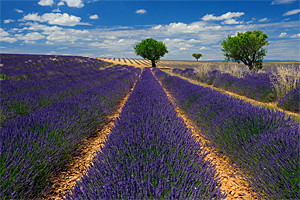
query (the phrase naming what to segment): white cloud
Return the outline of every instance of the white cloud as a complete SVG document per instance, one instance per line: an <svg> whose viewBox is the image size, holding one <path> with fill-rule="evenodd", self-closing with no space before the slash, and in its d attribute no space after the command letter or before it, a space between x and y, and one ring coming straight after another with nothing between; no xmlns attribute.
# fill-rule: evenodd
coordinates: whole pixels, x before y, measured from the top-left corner
<svg viewBox="0 0 300 200"><path fill-rule="evenodd" d="M290 38L295 38L300 37L300 32L299 34L295 34L290 36Z"/></svg>
<svg viewBox="0 0 300 200"><path fill-rule="evenodd" d="M106 49L110 51L117 51L128 50L130 48L138 42L138 40L128 39L121 39L117 40L104 40L103 42L99 42L89 43L88 45L93 47L97 47L102 49L102 48Z"/></svg>
<svg viewBox="0 0 300 200"><path fill-rule="evenodd" d="M243 22L239 22L234 19L228 19L223 22L221 23L224 24L239 24Z"/></svg>
<svg viewBox="0 0 300 200"><path fill-rule="evenodd" d="M182 47L180 47L179 50L188 50L186 48Z"/></svg>
<svg viewBox="0 0 300 200"><path fill-rule="evenodd" d="M47 55L57 55L57 52L53 51L49 51L51 52L47 53Z"/></svg>
<svg viewBox="0 0 300 200"><path fill-rule="evenodd" d="M191 39L186 42L193 43L200 43L202 41L199 40Z"/></svg>
<svg viewBox="0 0 300 200"><path fill-rule="evenodd" d="M53 10L51 11L53 12L60 12L62 11L58 8Z"/></svg>
<svg viewBox="0 0 300 200"><path fill-rule="evenodd" d="M5 29L0 28L0 36L4 36L3 37L11 35L7 32L3 30Z"/></svg>
<svg viewBox="0 0 300 200"><path fill-rule="evenodd" d="M200 50L207 49L207 48L203 46L203 47L200 48Z"/></svg>
<svg viewBox="0 0 300 200"><path fill-rule="evenodd" d="M222 15L218 17L217 17L212 14L207 14L203 17L201 19L205 21L212 20L225 20L232 19L234 17L239 17L245 14L243 13L245 12L227 12L227 13Z"/></svg>
<svg viewBox="0 0 300 200"><path fill-rule="evenodd" d="M19 9L15 9L15 11L19 13L23 13L23 11Z"/></svg>
<svg viewBox="0 0 300 200"><path fill-rule="evenodd" d="M46 40L45 44L51 45L55 44L53 42L47 41Z"/></svg>
<svg viewBox="0 0 300 200"><path fill-rule="evenodd" d="M41 16L40 16L36 13L31 14L31 13L29 14L24 16L23 19L24 20L29 20L43 22L47 22L50 24L54 24L66 26L74 26L78 24L80 22L81 18L73 15L70 15L66 13L61 14L59 13L46 13Z"/></svg>
<svg viewBox="0 0 300 200"><path fill-rule="evenodd" d="M34 44L36 42L34 41L25 40L23 43L30 44Z"/></svg>
<svg viewBox="0 0 300 200"><path fill-rule="evenodd" d="M63 49L68 49L68 47L59 47L61 48L56 48L60 50Z"/></svg>
<svg viewBox="0 0 300 200"><path fill-rule="evenodd" d="M147 12L147 11L143 9L140 9L138 10L134 13L141 14L146 14Z"/></svg>
<svg viewBox="0 0 300 200"><path fill-rule="evenodd" d="M176 23L175 21L175 23L171 23L168 25L163 25L165 26L160 25L152 27L151 29L155 31L159 31L165 34L169 34L188 33L196 33L207 30L217 30L221 29L221 26L213 24L214 25L209 24L206 22L195 22L189 25L181 22Z"/></svg>
<svg viewBox="0 0 300 200"><path fill-rule="evenodd" d="M52 6L53 3L54 5L54 1L52 0L40 0L38 3L39 5L44 6Z"/></svg>
<svg viewBox="0 0 300 200"><path fill-rule="evenodd" d="M97 14L93 14L95 15L92 15L88 18L93 19L98 19L99 18Z"/></svg>
<svg viewBox="0 0 300 200"><path fill-rule="evenodd" d="M283 37L287 35L285 34L287 33L283 32L279 35L279 37Z"/></svg>
<svg viewBox="0 0 300 200"><path fill-rule="evenodd" d="M62 1L58 3L57 6L60 6L65 5L64 2L62 2Z"/></svg>
<svg viewBox="0 0 300 200"><path fill-rule="evenodd" d="M63 2L67 2L66 3L69 7L73 7L80 8L84 6L84 3L83 5L82 0L62 0Z"/></svg>
<svg viewBox="0 0 300 200"><path fill-rule="evenodd" d="M19 39L20 40L24 40L24 43L32 44L35 43L34 40L39 40L45 38L45 36L40 34L41 33L35 32L29 32L31 33L27 33L26 35L19 34L15 34L15 37Z"/></svg>
<svg viewBox="0 0 300 200"><path fill-rule="evenodd" d="M18 39L10 37L10 34L7 32L3 30L5 29L0 28L0 41L12 43L17 41Z"/></svg>
<svg viewBox="0 0 300 200"><path fill-rule="evenodd" d="M259 20L257 21L262 22L268 21L267 17Z"/></svg>
<svg viewBox="0 0 300 200"><path fill-rule="evenodd" d="M92 25L92 24L84 22L80 22L76 25Z"/></svg>
<svg viewBox="0 0 300 200"><path fill-rule="evenodd" d="M293 2L297 0L274 0L276 1L272 1L271 4L271 5L284 4L292 3Z"/></svg>
<svg viewBox="0 0 300 200"><path fill-rule="evenodd" d="M300 12L300 9L296 9L289 11L283 14L283 16L287 16L297 14Z"/></svg>
<svg viewBox="0 0 300 200"><path fill-rule="evenodd" d="M6 20L4 20L5 25L7 23L14 22L16 20L8 19Z"/></svg>

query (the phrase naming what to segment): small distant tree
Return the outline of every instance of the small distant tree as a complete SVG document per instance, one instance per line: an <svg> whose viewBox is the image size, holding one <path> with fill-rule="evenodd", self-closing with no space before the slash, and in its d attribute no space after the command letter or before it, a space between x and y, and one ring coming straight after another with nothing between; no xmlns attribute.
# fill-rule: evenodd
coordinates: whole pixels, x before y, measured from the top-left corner
<svg viewBox="0 0 300 200"><path fill-rule="evenodd" d="M202 57L202 54L194 54L196 53L193 54L191 55L197 59L197 62L199 58Z"/></svg>
<svg viewBox="0 0 300 200"><path fill-rule="evenodd" d="M151 61L152 65L152 67L156 67L156 62L167 53L168 53L166 45L162 42L159 42L152 38L148 38L144 40L143 40L135 46L134 47L136 55L138 55L142 57Z"/></svg>
<svg viewBox="0 0 300 200"><path fill-rule="evenodd" d="M261 47L267 45L271 44L265 40L269 37L264 33L262 32L264 31L254 30L252 31L248 31L244 33L237 33L237 36L232 37L228 35L227 41L223 40L221 44L224 48L220 50L224 52L223 55L226 57L224 61L233 61L238 63L242 62L249 67L249 69L253 71L257 71L263 68L262 64L263 56L267 56L266 55L267 50Z"/></svg>

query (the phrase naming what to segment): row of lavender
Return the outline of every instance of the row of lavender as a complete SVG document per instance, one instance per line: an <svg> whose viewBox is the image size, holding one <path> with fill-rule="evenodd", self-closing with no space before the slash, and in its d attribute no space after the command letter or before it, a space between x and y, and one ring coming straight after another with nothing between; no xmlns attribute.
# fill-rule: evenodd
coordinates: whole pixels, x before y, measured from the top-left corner
<svg viewBox="0 0 300 200"><path fill-rule="evenodd" d="M271 111L268 109L255 107L248 103L217 91L194 84L175 76L168 76L160 70L156 69L155 75L161 80L164 86L176 100L176 104L187 113L188 117L193 120L202 131L207 139L212 142L213 147L223 152L233 160L237 166L243 169L245 175L251 186L265 199L300 199L300 170L299 166L300 158L299 156L300 124L294 122L291 118L286 118L284 113L279 111Z"/></svg>
<svg viewBox="0 0 300 200"><path fill-rule="evenodd" d="M44 107L50 106L52 104L58 101L63 100L69 97L73 97L79 94L99 85L115 78L120 75L125 73L124 69L130 70L134 68L133 66L129 67L119 66L120 67L115 67L113 71L109 68L102 70L97 70L97 72L92 72L83 76L81 80L80 77L75 77L78 79L73 81L74 76L70 76L60 77L59 79L55 78L46 80L42 80L26 82L22 81L21 83L18 82L14 84L5 86L1 90L1 96L7 96L0 99L1 111L1 115L0 122L21 115L28 114Z"/></svg>
<svg viewBox="0 0 300 200"><path fill-rule="evenodd" d="M216 199L225 198L225 195L220 195L219 181L214 168L209 161L204 160L205 155L207 155L186 127L182 119L177 117L174 105L169 101L167 96L163 89L151 72L149 68L145 68L131 95L124 106L119 118L117 120L115 126L97 155L95 160L88 171L76 185L66 199L91 199L200 199Z"/></svg>
<svg viewBox="0 0 300 200"><path fill-rule="evenodd" d="M107 116L111 115L120 101L130 90L138 78L142 70L129 67L124 67L123 73L118 72L119 76L107 82L100 84L72 97L67 97L48 106L26 115L18 116L12 120L7 120L5 124L1 127L0 156L0 180L1 186L0 195L0 199L36 199L41 192L46 192L45 188L47 185L49 177L63 166L71 154L75 152L82 140L92 134L107 122ZM114 73L113 69L110 73Z"/></svg>
<svg viewBox="0 0 300 200"><path fill-rule="evenodd" d="M17 80L30 79L36 80L37 79L44 79L44 76L52 75L71 74L76 74L81 73L85 71L96 70L105 67L111 63L106 62L96 59L86 57L76 56L68 56L46 55L41 55L19 54L0 54L1 67L1 79Z"/></svg>
<svg viewBox="0 0 300 200"><path fill-rule="evenodd" d="M190 78L213 86L219 88L239 94L258 101L265 102L273 102L278 100L276 91L272 83L272 75L267 73L245 73L243 78L239 78L225 73L225 74L218 70L209 71L208 73L204 74L198 74L195 69L189 68L185 69L173 68L172 72L188 78ZM300 87L297 87L291 92L286 95L283 99L279 99L278 107L291 111L299 113L300 111L300 100L299 95L300 91ZM289 81L293 81L291 76Z"/></svg>

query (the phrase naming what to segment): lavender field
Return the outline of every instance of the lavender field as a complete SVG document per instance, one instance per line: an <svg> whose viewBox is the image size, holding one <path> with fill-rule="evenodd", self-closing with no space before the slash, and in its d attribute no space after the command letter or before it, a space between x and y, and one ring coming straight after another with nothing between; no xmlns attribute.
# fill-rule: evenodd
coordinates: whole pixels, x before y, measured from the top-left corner
<svg viewBox="0 0 300 200"><path fill-rule="evenodd" d="M227 199L227 194L220 191L221 183L215 164L204 158L208 153L187 127L183 119L177 115L176 107L181 109L211 143L211 147L223 153L231 159L237 168L242 169L242 175L260 199L300 199L300 178L299 158L300 125L283 112L255 107L248 103L217 91L194 84L177 76L173 76L158 69L142 68L131 66L132 62L127 65L116 65L96 59L77 56L58 56L1 54L1 85L0 96L1 100L0 181L1 186L0 199L39 199L40 195L46 192L48 181L52 174L64 168L69 156L77 152L84 139L92 135L110 121L107 117L112 115L126 95L130 95L112 129L87 171L63 199L222 199ZM173 73L245 95L256 100L267 102L278 101L278 106L296 112L299 99L299 86L289 88L289 92L278 93L268 73L245 74L239 77L218 70L208 71L199 77L199 70L174 68ZM174 98L175 106L170 100L165 91Z"/></svg>
<svg viewBox="0 0 300 200"><path fill-rule="evenodd" d="M200 66L191 68L173 68L172 73L204 83L211 85L216 88L218 88L238 94L255 100L261 102L273 102L280 108L300 114L300 92L299 88L300 82L300 70L299 66L290 65L278 67L269 67L258 73L252 72L240 66L223 66L219 69L214 66Z"/></svg>

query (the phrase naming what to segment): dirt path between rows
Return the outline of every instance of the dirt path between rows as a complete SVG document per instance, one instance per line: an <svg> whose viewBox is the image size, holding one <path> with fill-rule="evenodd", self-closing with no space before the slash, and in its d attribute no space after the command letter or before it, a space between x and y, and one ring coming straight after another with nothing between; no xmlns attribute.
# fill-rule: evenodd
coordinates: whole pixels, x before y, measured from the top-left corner
<svg viewBox="0 0 300 200"><path fill-rule="evenodd" d="M71 190L76 184L75 180L79 181L84 173L85 175L88 168L96 155L96 151L100 151L100 147L104 146L103 142L104 142L106 137L110 134L111 130L114 126L115 121L122 111L123 107L125 103L129 97L135 86L137 81L136 81L131 90L119 104L116 112L112 115L108 117L109 121L106 125L104 125L102 129L95 131L97 132L88 138L84 139L83 143L79 149L81 149L76 157L69 156L71 157L67 164L67 167L60 171L55 173L50 179L50 191L46 194L42 194L42 199L47 200L52 200L63 199L61 196L65 197Z"/></svg>
<svg viewBox="0 0 300 200"><path fill-rule="evenodd" d="M204 138L204 136L194 122L190 120L184 112L175 104L175 100L165 88L164 89L170 101L172 102L176 109L175 109L179 117L183 118L186 125L191 131L193 135L197 137L196 142L200 140L205 151L211 152L204 158L212 161L212 164L216 164L216 173L220 175L221 180L220 180L222 184L220 188L222 193L228 194L226 200L249 200L260 199L254 192L246 180L246 179L239 175L242 171L233 167L233 163L230 158L229 158L222 153L215 150L209 147L210 142ZM163 84L158 80L161 85Z"/></svg>

